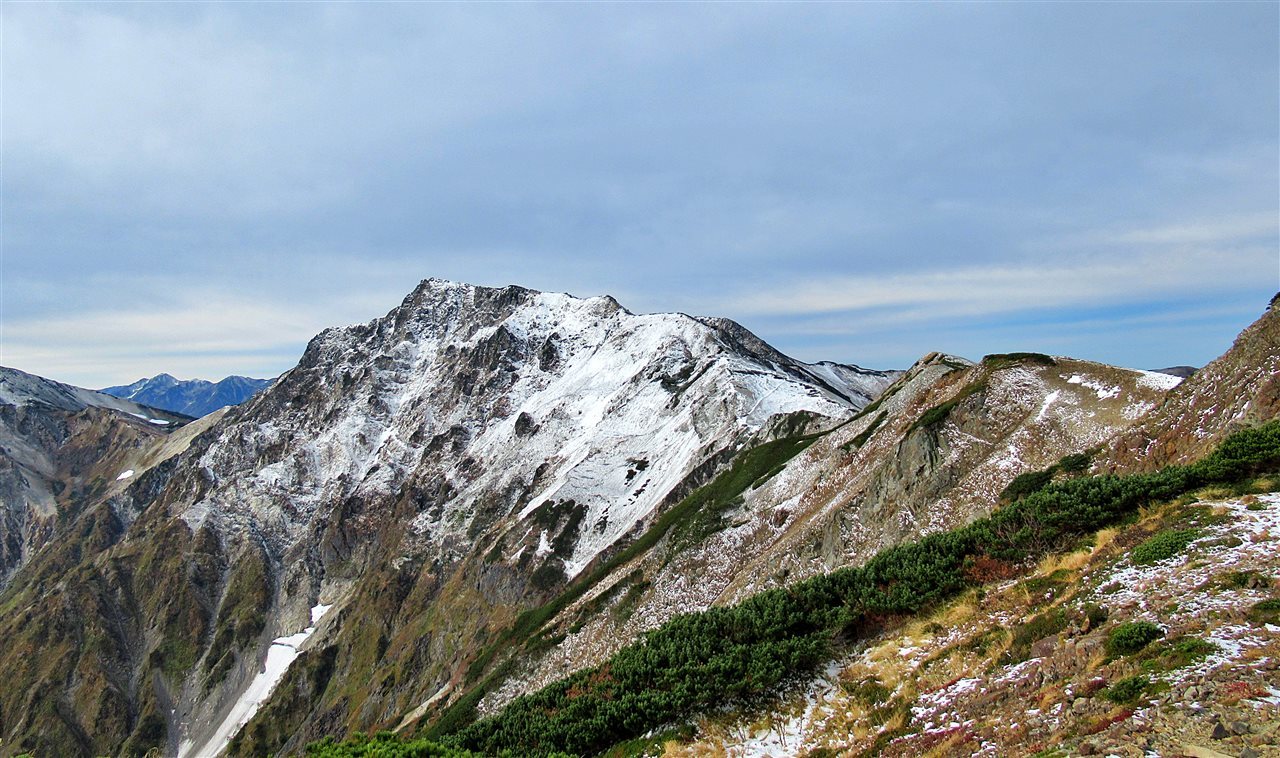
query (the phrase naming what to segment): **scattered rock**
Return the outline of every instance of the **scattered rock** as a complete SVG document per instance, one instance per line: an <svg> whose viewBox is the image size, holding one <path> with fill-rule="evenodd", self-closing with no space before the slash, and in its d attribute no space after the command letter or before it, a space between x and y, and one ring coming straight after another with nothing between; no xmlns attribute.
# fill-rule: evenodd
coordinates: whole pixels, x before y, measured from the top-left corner
<svg viewBox="0 0 1280 758"><path fill-rule="evenodd" d="M1232 758L1231 756L1206 747L1191 744L1183 743L1181 747L1182 754L1188 758Z"/></svg>
<svg viewBox="0 0 1280 758"><path fill-rule="evenodd" d="M1221 722L1216 722L1210 736L1214 740L1222 740L1226 739L1230 736L1230 732L1225 728Z"/></svg>

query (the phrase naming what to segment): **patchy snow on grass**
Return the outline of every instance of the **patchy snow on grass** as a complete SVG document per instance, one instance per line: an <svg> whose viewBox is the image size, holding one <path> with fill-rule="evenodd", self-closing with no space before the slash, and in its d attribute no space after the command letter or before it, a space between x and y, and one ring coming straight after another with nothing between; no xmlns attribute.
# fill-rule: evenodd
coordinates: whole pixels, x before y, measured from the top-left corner
<svg viewBox="0 0 1280 758"><path fill-rule="evenodd" d="M1280 492L1251 498L1198 503L1213 516L1181 554L1149 565L1133 565L1128 549L1112 547L1079 568L1073 591L1058 600L1027 595L1025 576L986 587L986 601L955 622L909 626L861 646L769 713L739 714L700 744L709 752L755 758L802 755L821 747L839 754L857 754L877 740L889 737L887 755L919 755L942 747L975 755L1032 754L1046 745L1075 741L1074 735L1098 735L1112 745L1123 744L1132 729L1163 740L1231 697L1268 719L1280 704L1280 689L1273 683L1279 627L1245 621L1246 609L1275 592L1268 586L1241 586L1232 577L1253 574L1275 576L1280 523ZM1127 658L1099 662L1109 633L1119 624L1141 619L1159 623L1170 641L1186 635L1213 644L1213 651L1191 663L1147 673L1162 684L1150 706L1119 711L1099 695L1100 687L1132 673L1137 663ZM1092 628L1069 625L1038 658L1002 664L998 636L990 654L985 641L992 630L1013 629L1056 604L1077 617L1085 602L1096 602L1110 611L1110 619ZM890 689L873 703L863 700L856 683L872 677ZM873 719L875 709L908 714L899 733ZM1181 700L1192 685L1200 690Z"/></svg>
<svg viewBox="0 0 1280 758"><path fill-rule="evenodd" d="M1068 384L1077 384L1089 389L1094 390L1097 395L1098 399L1103 400L1116 397L1121 393L1121 388L1116 386L1104 384L1094 380L1083 377L1076 373L1066 380Z"/></svg>

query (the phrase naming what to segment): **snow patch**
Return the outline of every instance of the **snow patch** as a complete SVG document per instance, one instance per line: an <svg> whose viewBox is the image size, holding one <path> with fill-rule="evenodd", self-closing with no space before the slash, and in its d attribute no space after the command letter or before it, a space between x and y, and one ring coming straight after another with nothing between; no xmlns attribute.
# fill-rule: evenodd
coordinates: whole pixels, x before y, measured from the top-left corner
<svg viewBox="0 0 1280 758"><path fill-rule="evenodd" d="M1089 389L1094 390L1097 395L1098 399L1103 400L1117 397L1121 391L1121 387L1108 385L1076 374L1067 379L1067 383L1072 384L1077 384Z"/></svg>
<svg viewBox="0 0 1280 758"><path fill-rule="evenodd" d="M1054 390L1047 395L1036 417L1036 421L1040 421L1044 419L1051 405L1059 398L1061 391L1059 390Z"/></svg>
<svg viewBox="0 0 1280 758"><path fill-rule="evenodd" d="M311 626L298 633L274 639L270 647L262 670L254 678L208 740L200 747L185 739L179 747L178 758L213 758L220 755L234 737L253 717L261 706L266 702L289 668L300 654L300 647L316 632L316 625L333 606L319 604L310 609Z"/></svg>
<svg viewBox="0 0 1280 758"><path fill-rule="evenodd" d="M124 480L134 476L135 472L133 469L128 469L119 474L116 478L117 482L118 481Z"/></svg>
<svg viewBox="0 0 1280 758"><path fill-rule="evenodd" d="M1166 391L1170 390L1178 386L1183 380L1181 377L1157 372L1141 371L1138 380L1138 385Z"/></svg>

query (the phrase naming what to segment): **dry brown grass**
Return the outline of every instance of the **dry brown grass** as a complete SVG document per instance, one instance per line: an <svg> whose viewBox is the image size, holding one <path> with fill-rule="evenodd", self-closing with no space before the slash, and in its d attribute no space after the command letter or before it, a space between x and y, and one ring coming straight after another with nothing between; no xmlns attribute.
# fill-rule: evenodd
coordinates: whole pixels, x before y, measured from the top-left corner
<svg viewBox="0 0 1280 758"><path fill-rule="evenodd" d="M953 626L961 624L973 618L978 613L978 603L975 590L965 593L959 598L940 609L931 616L930 621L946 626Z"/></svg>
<svg viewBox="0 0 1280 758"><path fill-rule="evenodd" d="M1115 527L1109 527L1098 531L1095 536L1094 549L1093 554L1095 555L1112 543L1120 530Z"/></svg>
<svg viewBox="0 0 1280 758"><path fill-rule="evenodd" d="M900 709L894 711L890 718L886 720L882 726L882 731L896 731L903 728L907 723L907 712Z"/></svg>
<svg viewBox="0 0 1280 758"><path fill-rule="evenodd" d="M1064 554L1048 555L1040 561L1035 574L1039 576L1048 576L1059 570L1065 570L1073 572L1077 572L1082 568L1090 563L1094 553L1087 550L1079 550L1074 552Z"/></svg>

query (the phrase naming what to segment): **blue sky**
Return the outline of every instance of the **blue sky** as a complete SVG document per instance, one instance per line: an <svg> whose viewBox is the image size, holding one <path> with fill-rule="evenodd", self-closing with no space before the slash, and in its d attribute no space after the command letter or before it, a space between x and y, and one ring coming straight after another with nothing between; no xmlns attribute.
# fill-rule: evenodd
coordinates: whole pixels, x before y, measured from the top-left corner
<svg viewBox="0 0 1280 758"><path fill-rule="evenodd" d="M1280 6L1274 3L444 4L386 3L4 3L3 12L3 364L85 386L105 386L164 371L183 377L269 376L291 367L314 332L383 315L425 276L615 297L631 309L728 316L794 356L902 368L932 349L968 355L1031 349L1139 367L1206 362L1222 352L1280 287Z"/></svg>

